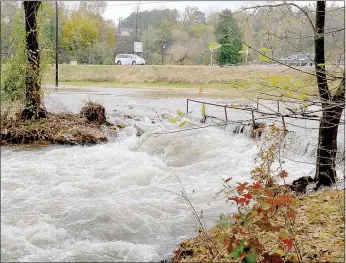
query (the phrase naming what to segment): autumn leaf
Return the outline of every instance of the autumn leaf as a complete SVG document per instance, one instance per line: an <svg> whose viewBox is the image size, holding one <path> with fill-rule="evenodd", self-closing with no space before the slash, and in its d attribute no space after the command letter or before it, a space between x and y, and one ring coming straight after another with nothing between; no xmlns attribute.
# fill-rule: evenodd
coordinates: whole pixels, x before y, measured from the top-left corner
<svg viewBox="0 0 346 263"><path fill-rule="evenodd" d="M230 177L226 179L225 182L226 183L227 183L233 178L231 177Z"/></svg>
<svg viewBox="0 0 346 263"><path fill-rule="evenodd" d="M248 193L247 194L243 194L243 198L244 197L248 199L253 199L253 195Z"/></svg>
<svg viewBox="0 0 346 263"><path fill-rule="evenodd" d="M296 218L296 214L298 214L292 209L288 209L287 214L286 212L286 216L289 218L293 218L291 219Z"/></svg>
<svg viewBox="0 0 346 263"><path fill-rule="evenodd" d="M264 249L264 245L263 245L259 242L258 238L250 238L248 241L250 247L254 249L258 252L261 253L263 252L265 248Z"/></svg>
<svg viewBox="0 0 346 263"><path fill-rule="evenodd" d="M293 239L292 239L290 234L288 233L290 232L284 231L279 234L279 238L282 243L288 251L291 251L293 247Z"/></svg>
<svg viewBox="0 0 346 263"><path fill-rule="evenodd" d="M282 263L284 262L283 259L282 259L280 254L276 253L271 254L271 255L267 252L263 254L263 261L262 259L261 263Z"/></svg>
<svg viewBox="0 0 346 263"><path fill-rule="evenodd" d="M246 182L244 183L237 183L239 184L236 188L236 189L238 193L239 194L240 194L247 188L245 187L249 184Z"/></svg>
<svg viewBox="0 0 346 263"><path fill-rule="evenodd" d="M254 183L253 185L249 187L250 189L255 190L260 189L262 184L263 183L259 181L259 182Z"/></svg>
<svg viewBox="0 0 346 263"><path fill-rule="evenodd" d="M287 178L288 177L288 173L284 170L282 170L279 175L281 179L282 178Z"/></svg>
<svg viewBox="0 0 346 263"><path fill-rule="evenodd" d="M223 245L228 245L230 243L229 238L225 238L227 239L224 239L223 243L225 244Z"/></svg>
<svg viewBox="0 0 346 263"><path fill-rule="evenodd" d="M289 251L291 251L293 247L293 240L291 239L281 239L281 241L287 249Z"/></svg>
<svg viewBox="0 0 346 263"><path fill-rule="evenodd" d="M277 198L274 200L274 205L277 206L283 206L291 204L293 201L293 196L290 194L284 194L282 195L281 195Z"/></svg>
<svg viewBox="0 0 346 263"><path fill-rule="evenodd" d="M227 199L235 202L236 202L237 205L242 205L240 206L248 205L250 202L251 201L245 198L234 197L230 197Z"/></svg>

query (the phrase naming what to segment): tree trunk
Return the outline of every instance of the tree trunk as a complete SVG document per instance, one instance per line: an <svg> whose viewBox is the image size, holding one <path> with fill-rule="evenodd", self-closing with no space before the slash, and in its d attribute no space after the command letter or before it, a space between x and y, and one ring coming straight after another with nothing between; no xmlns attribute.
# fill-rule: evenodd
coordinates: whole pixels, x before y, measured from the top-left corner
<svg viewBox="0 0 346 263"><path fill-rule="evenodd" d="M41 1L24 1L25 18L26 40L27 61L28 61L25 80L26 80L25 108L21 114L21 118L25 120L43 118L41 117L46 117L46 112L41 104L40 83L40 59L38 42L37 31L37 23L36 19L37 13L41 3Z"/></svg>
<svg viewBox="0 0 346 263"><path fill-rule="evenodd" d="M317 181L317 188L321 185L330 186L336 182L336 177L335 164L337 149L337 138L338 128L340 120L343 110L343 106L337 106L330 109L323 111L323 115L320 120L319 133L317 154L316 169L315 181Z"/></svg>
<svg viewBox="0 0 346 263"><path fill-rule="evenodd" d="M334 96L332 96L328 85L326 74L325 65L324 31L325 25L325 13L326 3L323 1L318 1L316 7L315 45L315 68L319 93L322 106L322 116L320 120L317 155L315 180L317 183L317 188L321 185L330 186L336 182L336 173L335 168L336 164L337 142L337 138L338 128L343 110L345 101L344 97L345 93L345 74Z"/></svg>

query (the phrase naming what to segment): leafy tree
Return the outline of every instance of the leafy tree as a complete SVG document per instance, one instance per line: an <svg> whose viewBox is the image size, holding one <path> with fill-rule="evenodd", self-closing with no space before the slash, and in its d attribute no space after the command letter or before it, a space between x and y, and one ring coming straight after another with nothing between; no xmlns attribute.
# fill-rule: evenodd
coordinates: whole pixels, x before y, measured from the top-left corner
<svg viewBox="0 0 346 263"><path fill-rule="evenodd" d="M237 64L242 61L242 57L239 52L242 48L242 42L243 36L231 11L226 9L221 12L219 16L219 20L216 26L216 32L215 30L217 42L224 45L218 50L219 61L220 65L229 64Z"/></svg>
<svg viewBox="0 0 346 263"><path fill-rule="evenodd" d="M173 25L169 20L165 19L166 20L163 20L159 28L158 29L158 42L157 42L160 47L161 60L161 64L164 64L167 52L167 51L173 43L173 38L172 33Z"/></svg>
<svg viewBox="0 0 346 263"><path fill-rule="evenodd" d="M92 14L96 16L101 16L105 11L107 7L107 2L105 1L81 1L79 7L79 9L85 9L87 10Z"/></svg>
<svg viewBox="0 0 346 263"><path fill-rule="evenodd" d="M14 55L13 45L15 40L14 34L15 30L14 28L18 22L19 18L19 14L21 13L22 9L21 5L14 1L13 2L9 1L2 1L1 4L1 58L3 62Z"/></svg>
<svg viewBox="0 0 346 263"><path fill-rule="evenodd" d="M107 61L110 62L105 58L114 57L115 35L115 25L113 21L109 20L104 20L101 15L105 7L103 3L90 3L81 2L80 8L72 12L70 17L64 17L61 33L60 44L63 54L64 61L69 62L69 60L76 60L80 63L99 64L103 64Z"/></svg>
<svg viewBox="0 0 346 263"><path fill-rule="evenodd" d="M173 24L179 23L178 22L178 18L179 14L177 10L175 9L172 10L168 9L161 10L153 9L155 10L148 11L134 12L129 16L123 20L122 19L121 26L123 28L131 28L135 29L136 25L136 18L139 25L139 30L142 31L149 27L149 26L153 26L155 28L159 28L164 19L165 20L166 20Z"/></svg>

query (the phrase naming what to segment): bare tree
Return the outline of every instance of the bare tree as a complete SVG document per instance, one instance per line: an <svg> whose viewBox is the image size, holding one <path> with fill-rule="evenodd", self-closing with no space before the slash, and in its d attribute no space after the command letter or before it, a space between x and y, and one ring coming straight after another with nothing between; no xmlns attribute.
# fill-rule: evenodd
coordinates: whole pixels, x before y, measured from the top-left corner
<svg viewBox="0 0 346 263"><path fill-rule="evenodd" d="M345 106L345 74L344 74L340 84L334 95L333 96L329 87L327 77L325 65L325 49L324 45L325 39L325 23L326 3L323 1L318 1L316 7L315 38L315 68L319 94L322 106L322 116L320 121L318 143L315 180L318 181L318 185L330 185L335 182L336 178L335 166L337 147L337 139L338 129L342 113Z"/></svg>
<svg viewBox="0 0 346 263"><path fill-rule="evenodd" d="M344 28L334 29L325 33L326 2L322 1L317 1L314 20L310 15L310 11L296 4L284 2L277 4L272 4L260 5L249 8L244 8L240 11L251 10L250 18L259 8L278 8L282 7L286 10L281 10L284 16L288 13L292 13L292 7L299 9L300 16L305 17L307 23L310 25L313 32L315 59L312 61L315 66L314 72L286 65L290 68L316 77L318 89L318 95L322 108L321 107L322 116L320 120L317 153L315 180L317 183L317 188L322 185L329 186L336 182L336 164L337 142L338 129L343 111L345 106L345 74L341 77L336 75L331 72L326 70L325 47L325 36L344 30ZM287 36L283 38L276 35L277 39L283 40L304 55L301 45L296 46L287 40ZM285 66L285 64L267 55L248 45L250 49L262 56L272 60ZM341 80L335 92L330 88L330 82ZM307 37L295 32L291 32L299 41Z"/></svg>

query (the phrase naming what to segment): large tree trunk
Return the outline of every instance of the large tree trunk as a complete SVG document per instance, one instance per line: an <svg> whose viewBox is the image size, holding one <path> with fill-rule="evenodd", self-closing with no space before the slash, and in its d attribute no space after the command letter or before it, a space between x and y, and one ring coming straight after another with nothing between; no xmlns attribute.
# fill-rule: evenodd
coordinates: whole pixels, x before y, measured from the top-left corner
<svg viewBox="0 0 346 263"><path fill-rule="evenodd" d="M320 121L318 142L316 168L315 181L317 181L317 188L321 185L329 186L336 182L336 173L335 168L336 164L337 142L337 138L338 128L343 110L344 110L345 80L345 74L339 87L333 97L328 86L328 81L326 76L325 63L324 33L325 23L325 13L326 3L323 1L318 1L316 8L315 46L315 68L317 79L318 88L322 106L322 116Z"/></svg>
<svg viewBox="0 0 346 263"><path fill-rule="evenodd" d="M40 83L40 59L38 42L37 31L37 23L36 19L37 13L41 3L41 1L24 1L25 18L26 40L27 61L28 61L26 72L26 85L25 104L25 108L21 114L21 118L26 120L39 118L46 117L46 112L41 104Z"/></svg>
<svg viewBox="0 0 346 263"><path fill-rule="evenodd" d="M343 106L337 106L330 109L323 111L323 115L320 120L319 133L317 154L316 169L315 181L317 181L317 186L323 185L328 186L336 182L336 177L335 164L337 149L337 138L338 128L340 120L343 110Z"/></svg>

